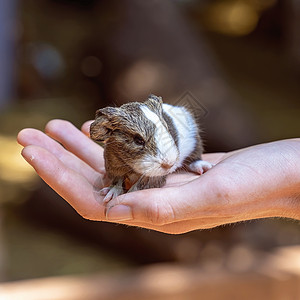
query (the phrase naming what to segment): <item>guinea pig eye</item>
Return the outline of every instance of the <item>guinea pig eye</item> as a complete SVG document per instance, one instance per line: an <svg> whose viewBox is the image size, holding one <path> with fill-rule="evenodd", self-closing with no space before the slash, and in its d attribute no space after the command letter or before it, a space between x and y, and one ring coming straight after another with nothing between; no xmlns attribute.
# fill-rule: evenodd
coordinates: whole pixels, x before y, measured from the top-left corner
<svg viewBox="0 0 300 300"><path fill-rule="evenodd" d="M135 143L136 144L140 146L144 146L145 144L145 142L143 138L139 135L135 135L133 139Z"/></svg>

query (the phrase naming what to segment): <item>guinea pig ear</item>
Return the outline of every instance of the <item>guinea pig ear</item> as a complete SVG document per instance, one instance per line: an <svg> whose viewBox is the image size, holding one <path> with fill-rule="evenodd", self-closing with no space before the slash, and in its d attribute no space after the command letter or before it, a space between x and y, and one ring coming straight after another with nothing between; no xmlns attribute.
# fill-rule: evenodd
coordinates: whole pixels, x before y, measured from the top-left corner
<svg viewBox="0 0 300 300"><path fill-rule="evenodd" d="M144 103L155 111L160 112L162 111L162 103L163 105L162 97L159 97L155 95L151 94L148 97L148 98Z"/></svg>
<svg viewBox="0 0 300 300"><path fill-rule="evenodd" d="M156 103L162 104L163 102L162 97L154 95L155 94L151 94L148 96L148 100L151 101L158 102Z"/></svg>
<svg viewBox="0 0 300 300"><path fill-rule="evenodd" d="M114 124L113 120L116 115L118 115L118 108L110 107L105 107L107 108L100 109L96 111L95 121L91 124L90 129L90 135L93 140L98 141L103 141L107 140L110 136L114 128Z"/></svg>
<svg viewBox="0 0 300 300"><path fill-rule="evenodd" d="M107 118L111 118L111 117L119 115L119 111L120 109L116 107L107 107L100 109L96 111L95 119L96 119L102 116L106 116Z"/></svg>

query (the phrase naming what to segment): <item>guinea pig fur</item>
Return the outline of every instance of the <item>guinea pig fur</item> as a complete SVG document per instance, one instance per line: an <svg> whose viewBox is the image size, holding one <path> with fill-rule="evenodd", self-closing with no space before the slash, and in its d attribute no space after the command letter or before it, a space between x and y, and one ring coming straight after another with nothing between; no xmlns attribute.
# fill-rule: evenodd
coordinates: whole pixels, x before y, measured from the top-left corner
<svg viewBox="0 0 300 300"><path fill-rule="evenodd" d="M104 146L104 155L106 172L113 185L103 189L100 194L105 195L104 202L108 202L113 198L126 192L150 188L158 188L165 184L167 175L181 168L193 172L201 174L213 166L209 163L200 159L203 151L199 128L192 113L184 107L163 103L162 98L151 94L145 102L131 102L118 107L107 107L97 110L95 119L90 128L90 136L94 141L103 142ZM127 185L130 185L129 191Z"/></svg>

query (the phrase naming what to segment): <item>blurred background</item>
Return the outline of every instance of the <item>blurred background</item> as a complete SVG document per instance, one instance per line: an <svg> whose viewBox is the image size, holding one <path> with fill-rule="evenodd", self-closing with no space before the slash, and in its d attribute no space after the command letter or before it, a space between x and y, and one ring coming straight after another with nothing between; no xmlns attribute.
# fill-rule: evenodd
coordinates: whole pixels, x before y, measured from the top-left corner
<svg viewBox="0 0 300 300"><path fill-rule="evenodd" d="M26 126L42 129L51 118L67 119L79 127L83 122L94 117L95 110L106 105L119 105L128 101L142 101L151 93L162 96L166 103L192 102L208 111L202 119L205 135L206 151L227 151L250 145L274 140L300 136L300 5L298 0L180 0L173 1L109 0L0 0L0 235L0 280L4 282L53 276L79 275L129 270L159 263L195 267L202 272L248 272L259 264L262 253L271 253L275 248L300 244L300 228L298 223L285 220L259 220L176 236L140 229L84 220L43 182L36 175L20 156L21 147L15 141L17 132Z"/></svg>

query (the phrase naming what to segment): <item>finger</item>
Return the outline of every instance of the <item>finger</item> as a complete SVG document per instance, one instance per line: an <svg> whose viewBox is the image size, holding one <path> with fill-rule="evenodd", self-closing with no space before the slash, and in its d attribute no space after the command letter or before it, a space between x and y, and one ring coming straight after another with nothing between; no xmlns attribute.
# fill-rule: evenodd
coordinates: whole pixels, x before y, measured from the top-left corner
<svg viewBox="0 0 300 300"><path fill-rule="evenodd" d="M79 214L88 219L97 220L104 220L104 207L96 201L93 186L82 176L73 170L67 167L55 156L45 149L37 146L30 145L23 149L22 154L26 160L36 171L41 178L73 207Z"/></svg>
<svg viewBox="0 0 300 300"><path fill-rule="evenodd" d="M40 131L35 129L27 128L29 129L24 129L20 131L17 137L17 141L24 147L31 145L35 145L46 149L54 155L60 160L68 167L79 173L85 177L92 185L97 181L99 177L99 173L92 168L73 154L69 152L58 143L48 136Z"/></svg>
<svg viewBox="0 0 300 300"><path fill-rule="evenodd" d="M72 124L70 122L63 120L51 120L46 126L45 130L47 134L53 138L61 143L64 147L84 161L98 172L102 172L104 167L103 150L102 148L86 136Z"/></svg>
<svg viewBox="0 0 300 300"><path fill-rule="evenodd" d="M90 137L90 126L93 121L94 120L90 120L88 121L87 121L82 125L81 130L86 136Z"/></svg>

